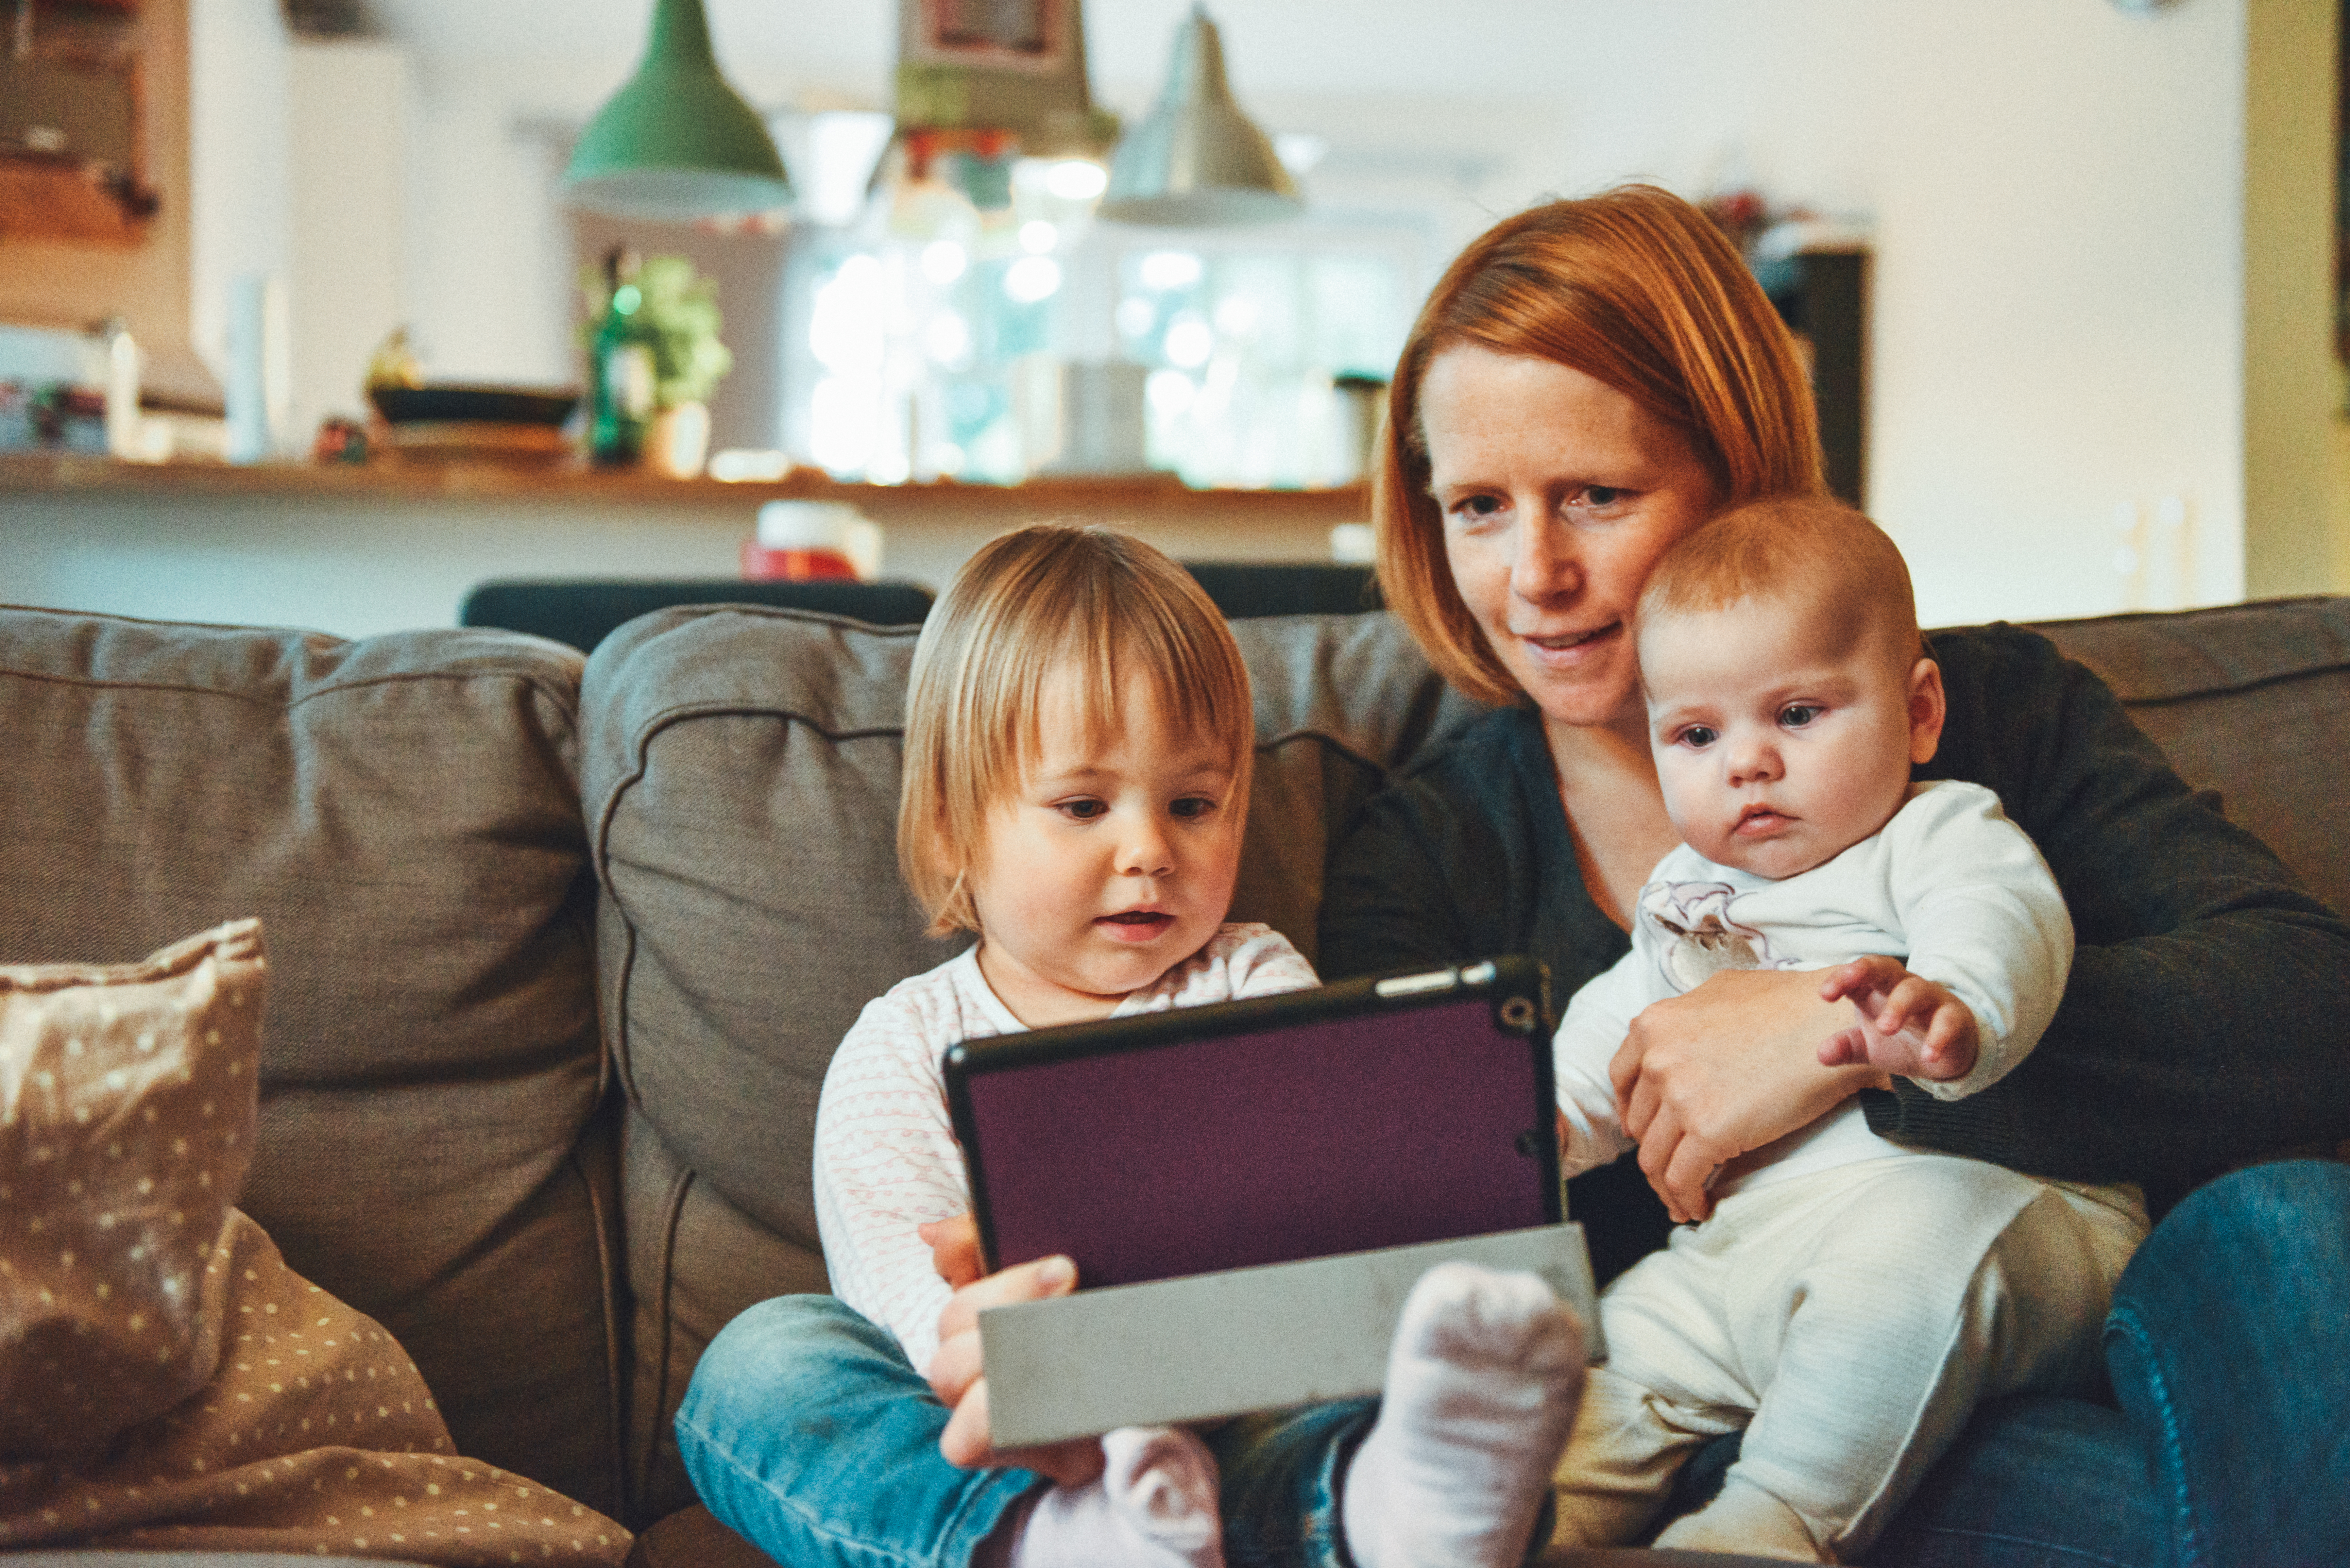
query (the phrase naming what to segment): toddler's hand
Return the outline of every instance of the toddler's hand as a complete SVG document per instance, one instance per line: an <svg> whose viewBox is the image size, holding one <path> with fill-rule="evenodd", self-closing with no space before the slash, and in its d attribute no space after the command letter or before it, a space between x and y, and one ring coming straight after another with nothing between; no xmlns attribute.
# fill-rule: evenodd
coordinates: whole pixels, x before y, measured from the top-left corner
<svg viewBox="0 0 2350 1568"><path fill-rule="evenodd" d="M940 1346L927 1375L931 1389L952 1412L940 1440L941 1452L952 1463L963 1467L1014 1465L1044 1474L1061 1486L1082 1486L1101 1473L1106 1464L1099 1438L1082 1438L1035 1449L1002 1452L994 1450L990 1431L978 1315L985 1308L1069 1293L1076 1286L1076 1266L1066 1257L1045 1258L979 1278L974 1231L969 1266L973 1277L957 1288L940 1319ZM947 1220L921 1230L942 1275L953 1281L948 1266L962 1256L949 1257L954 1227L969 1221Z"/></svg>
<svg viewBox="0 0 2350 1568"><path fill-rule="evenodd" d="M1937 1081L1962 1078L1975 1066L1980 1048L1978 1026L1971 1011L1945 987L1909 972L1898 960L1872 954L1830 970L1819 990L1823 1000L1850 999L1862 1015L1862 1023L1831 1036L1818 1048L1818 1059L1825 1065L1868 1064L1898 1075Z"/></svg>

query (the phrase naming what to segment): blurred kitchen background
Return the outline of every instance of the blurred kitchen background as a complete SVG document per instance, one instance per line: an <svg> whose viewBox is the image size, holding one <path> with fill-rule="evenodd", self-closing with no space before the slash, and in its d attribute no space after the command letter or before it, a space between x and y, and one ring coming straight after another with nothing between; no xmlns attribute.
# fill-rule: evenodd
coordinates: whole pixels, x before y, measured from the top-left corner
<svg viewBox="0 0 2350 1568"><path fill-rule="evenodd" d="M820 495L883 523L882 571L935 584L972 542L1020 510L974 485L1166 532L1193 556L1300 560L1357 551L1362 435L1419 299L1461 244L1527 202L1642 178L1722 205L1784 287L1804 255L1856 257L1842 332L1851 353L1849 488L1903 545L1929 621L2042 618L2350 587L2350 465L2337 348L2340 0L1222 0L1211 10L1238 104L1264 131L1303 200L1275 222L1154 225L1105 221L1109 141L901 134L901 7L891 0L706 0L716 61L768 127L790 172L789 208L713 228L609 216L566 203L562 178L582 132L645 52L652 0L15 0L20 29L95 8L137 12L152 215L128 247L27 236L0 189L0 324L71 329L118 317L143 352L151 406L227 400L238 312L273 314L269 456L296 467L325 420L366 421L365 367L396 327L429 381L588 389L592 281L612 251L684 257L714 288L733 366L708 399L712 476L668 491L481 476L484 468L303 484L0 462L0 599L368 629L450 618L459 586L498 572L727 571L759 501ZM1190 0L1086 0L1082 83L1131 132L1163 90ZM910 6L1071 21L1075 0L903 0ZM1173 475L1055 493L1056 476Z"/></svg>

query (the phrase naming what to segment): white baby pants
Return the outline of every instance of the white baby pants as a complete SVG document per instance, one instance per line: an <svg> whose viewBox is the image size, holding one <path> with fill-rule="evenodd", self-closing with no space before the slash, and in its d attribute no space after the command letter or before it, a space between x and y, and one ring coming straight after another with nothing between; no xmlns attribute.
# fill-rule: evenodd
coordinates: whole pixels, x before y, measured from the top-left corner
<svg viewBox="0 0 2350 1568"><path fill-rule="evenodd" d="M1744 1428L1741 1454L1712 1504L1669 1525L1655 1544L1835 1563L1864 1552L1982 1398L2021 1390L2074 1386L2093 1376L2113 1284L2148 1226L2134 1189L2047 1184L1975 1159L1908 1154L1854 1163L1740 1191L1611 1284L1598 1303L1608 1360L1593 1367L1573 1436L1556 1471L1557 1542L1610 1546L1640 1540L1667 1498L1674 1472L1704 1440Z"/></svg>

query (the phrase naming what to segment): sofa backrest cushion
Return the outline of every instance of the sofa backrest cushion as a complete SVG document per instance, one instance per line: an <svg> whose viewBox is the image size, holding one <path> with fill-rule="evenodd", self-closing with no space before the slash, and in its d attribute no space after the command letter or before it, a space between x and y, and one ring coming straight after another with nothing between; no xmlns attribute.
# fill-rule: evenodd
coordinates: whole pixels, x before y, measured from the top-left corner
<svg viewBox="0 0 2350 1568"><path fill-rule="evenodd" d="M463 1452L515 1469L609 1513L619 1509L617 1325L609 1307L614 1157L581 1153L600 1096L588 876L576 780L577 656L501 632L415 632L353 643L295 632L171 625L0 608L0 821L6 822L7 873L0 877L0 958L11 962L127 961L237 916L261 917L270 956L255 1157L242 1205L277 1241L293 1268L389 1327L417 1361Z"/></svg>
<svg viewBox="0 0 2350 1568"><path fill-rule="evenodd" d="M2127 615L2046 624L2036 628L2102 677L2189 784L2217 790L2228 816L2266 842L2313 893L2338 911L2350 911L2350 812L2345 812L2345 763L2350 756L2350 597L2314 597L2168 613Z"/></svg>
<svg viewBox="0 0 2350 1568"><path fill-rule="evenodd" d="M623 1161L634 1356L630 1463L639 1519L689 1502L668 1425L702 1347L733 1314L770 1294L825 1289L808 1158L817 1096L833 1051L867 1001L952 955L963 942L931 940L899 876L894 843L906 679L918 628L879 628L803 611L678 607L632 621L599 647L585 677L583 788L602 899L598 930L606 1025L629 1106ZM1439 740L1474 711L1450 695L1386 616L1293 617L1234 625L1253 678L1260 752L1234 918L1266 919L1311 951L1327 833L1348 821L1393 765Z"/></svg>

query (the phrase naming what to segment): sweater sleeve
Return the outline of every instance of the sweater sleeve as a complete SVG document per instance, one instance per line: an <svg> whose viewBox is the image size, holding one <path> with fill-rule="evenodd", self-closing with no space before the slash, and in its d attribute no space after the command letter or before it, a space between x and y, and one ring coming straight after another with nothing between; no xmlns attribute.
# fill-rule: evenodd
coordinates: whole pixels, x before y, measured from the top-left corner
<svg viewBox="0 0 2350 1568"><path fill-rule="evenodd" d="M1639 1011L1652 999L1641 982L1642 968L1654 966L1644 943L1636 939L1634 951L1574 993L1555 1038L1554 1064L1558 1106L1566 1123L1561 1149L1562 1175L1570 1178L1610 1162L1636 1146L1622 1126L1608 1068Z"/></svg>
<svg viewBox="0 0 2350 1568"><path fill-rule="evenodd" d="M834 1056L820 1094L814 1156L814 1195L828 1278L840 1300L896 1336L916 1371L925 1371L938 1346L938 1320L951 1293L916 1229L922 1223L967 1213L972 1204L937 1064L939 1052L916 1009L894 992L868 1004Z"/></svg>
<svg viewBox="0 0 2350 1568"><path fill-rule="evenodd" d="M1978 786L1948 782L1918 794L1887 826L1890 889L1908 943L1907 969L1951 991L1974 1016L1981 1048L1973 1069L1956 1080L1911 1082L1939 1100L1956 1100L1980 1092L2011 1073L2034 1047L2056 1010L2074 950L2073 928L2056 881L2027 836L2004 816L1996 795Z"/></svg>
<svg viewBox="0 0 2350 1568"><path fill-rule="evenodd" d="M2035 634L1996 627L1935 638L1951 711L1935 771L1990 786L2045 857L2070 907L2078 942L2064 999L2034 1053L2005 1079L1966 1099L1944 1103L1908 1084L1864 1098L1871 1127L1887 1137L2062 1179L2139 1181L2158 1209L2227 1167L2290 1147L2336 1140L2350 1133L2350 926L2303 890L2264 845L2224 819L2213 796L2189 789L2102 682Z"/></svg>

